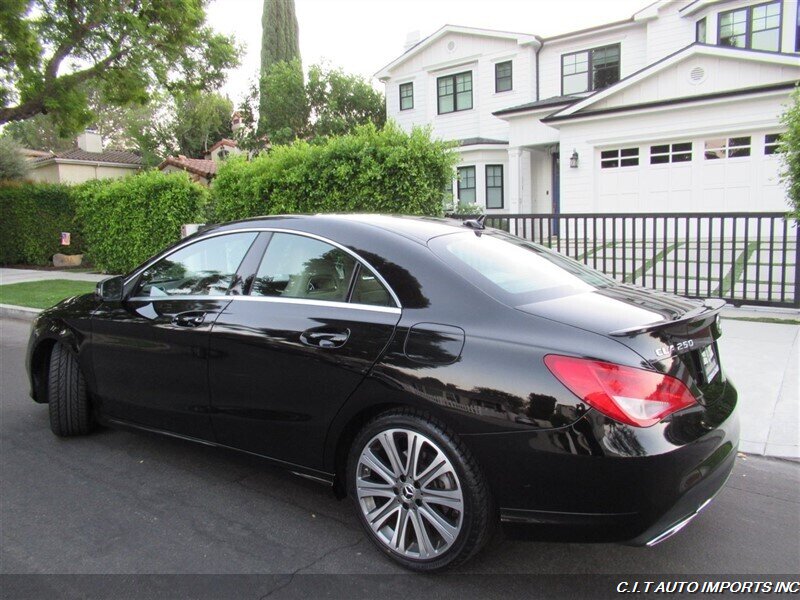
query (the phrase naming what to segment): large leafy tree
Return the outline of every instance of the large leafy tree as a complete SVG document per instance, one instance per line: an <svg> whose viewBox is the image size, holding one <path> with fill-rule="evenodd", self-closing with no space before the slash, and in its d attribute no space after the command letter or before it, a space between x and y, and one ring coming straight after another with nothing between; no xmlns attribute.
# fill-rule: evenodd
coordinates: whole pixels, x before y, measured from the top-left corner
<svg viewBox="0 0 800 600"><path fill-rule="evenodd" d="M201 157L215 143L221 139L232 137L231 118L233 110L233 104L228 98L215 93L193 93L178 99L175 106L174 129L174 135L178 150L182 154L192 157Z"/></svg>
<svg viewBox="0 0 800 600"><path fill-rule="evenodd" d="M283 144L306 135L309 114L301 64L297 58L291 61L284 61L273 64L261 80L261 106L264 106L264 97L268 98L267 107L267 115L260 116L258 131L267 135L272 143Z"/></svg>
<svg viewBox="0 0 800 600"><path fill-rule="evenodd" d="M259 84L260 90L258 132L262 134L285 136L287 130L292 131L295 124L303 119L304 108L303 104L302 83L303 77L299 46L299 30L295 10L294 0L264 0L262 16L262 33L261 64ZM273 86L275 82L274 75L281 79L285 78L292 83L277 99ZM284 98L289 98L289 104L282 104ZM286 70L292 70L292 75L286 76ZM295 84L299 79L300 87ZM295 109L290 111L294 103Z"/></svg>
<svg viewBox="0 0 800 600"><path fill-rule="evenodd" d="M341 70L314 64L309 70L306 90L312 121L310 128L311 137L349 134L356 126L371 123L381 128L386 121L385 101L382 93L373 88L367 80L362 77L345 73Z"/></svg>
<svg viewBox="0 0 800 600"><path fill-rule="evenodd" d="M40 114L49 114L63 136L73 133L92 121L87 88L89 83L102 94L104 101L111 105L144 104L156 88L173 92L217 88L224 80L225 71L238 63L238 51L231 38L214 33L205 23L205 0L2 0L0 11L0 124L27 119Z"/></svg>

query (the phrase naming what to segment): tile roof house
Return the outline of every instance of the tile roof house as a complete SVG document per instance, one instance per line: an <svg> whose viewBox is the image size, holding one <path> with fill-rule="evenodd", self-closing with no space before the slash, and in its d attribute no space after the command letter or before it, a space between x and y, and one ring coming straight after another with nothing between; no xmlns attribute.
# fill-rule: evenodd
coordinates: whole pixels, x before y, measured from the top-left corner
<svg viewBox="0 0 800 600"><path fill-rule="evenodd" d="M181 170L187 172L192 180L203 185L208 186L217 173L217 164L229 155L243 153L238 147L236 141L228 139L222 139L208 149L203 159L191 158L181 155L174 157L167 157L157 168L162 171L171 172Z"/></svg>
<svg viewBox="0 0 800 600"><path fill-rule="evenodd" d="M138 172L142 167L142 158L138 155L127 151L103 150L101 135L93 130L88 130L78 136L76 148L57 153L23 150L23 153L29 161L30 168L29 179L39 182L58 183L80 183L88 180L123 177Z"/></svg>

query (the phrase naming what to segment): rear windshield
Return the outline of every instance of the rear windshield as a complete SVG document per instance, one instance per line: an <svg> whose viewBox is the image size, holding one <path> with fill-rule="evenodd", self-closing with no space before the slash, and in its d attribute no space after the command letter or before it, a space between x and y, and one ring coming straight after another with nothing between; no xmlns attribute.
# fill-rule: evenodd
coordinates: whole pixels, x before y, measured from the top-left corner
<svg viewBox="0 0 800 600"><path fill-rule="evenodd" d="M507 304L518 306L594 290L615 285L614 280L569 258L543 247L502 232L493 231L489 232L465 232L436 237L429 241L429 246L434 253L458 273L490 295Z"/></svg>

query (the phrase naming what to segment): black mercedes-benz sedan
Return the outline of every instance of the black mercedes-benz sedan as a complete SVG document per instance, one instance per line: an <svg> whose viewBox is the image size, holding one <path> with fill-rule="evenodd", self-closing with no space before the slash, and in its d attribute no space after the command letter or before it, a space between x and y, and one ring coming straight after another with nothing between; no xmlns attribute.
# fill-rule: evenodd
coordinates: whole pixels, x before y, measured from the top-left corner
<svg viewBox="0 0 800 600"><path fill-rule="evenodd" d="M34 322L27 357L33 399L49 405L51 429L60 437L87 434L95 424L136 428L257 454L300 475L331 485L337 495L350 497L365 531L383 553L410 569L430 571L463 562L481 549L497 525L561 533L566 538L653 545L679 530L719 492L732 468L737 448L736 391L721 367L717 346L721 301L693 301L620 283L544 247L472 221L366 215L324 215L261 218L215 226L182 240L128 274L100 282L95 293L69 299L44 312Z"/></svg>

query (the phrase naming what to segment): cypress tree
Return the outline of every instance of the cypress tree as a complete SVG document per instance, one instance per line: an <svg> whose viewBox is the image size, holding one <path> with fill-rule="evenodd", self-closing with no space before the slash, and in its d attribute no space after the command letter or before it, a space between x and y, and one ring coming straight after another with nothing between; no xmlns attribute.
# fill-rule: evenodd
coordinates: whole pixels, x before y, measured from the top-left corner
<svg viewBox="0 0 800 600"><path fill-rule="evenodd" d="M264 0L262 18L262 37L260 83L259 116L259 133L271 134L291 125L276 120L277 115L270 115L269 104L269 95L265 83L271 68L277 62L292 62L300 72L302 78L302 68L300 60L299 39L299 30L295 10L294 0ZM302 99L298 98L299 104L306 104Z"/></svg>

